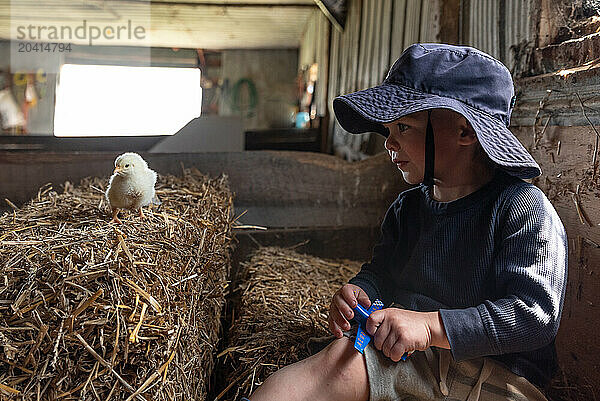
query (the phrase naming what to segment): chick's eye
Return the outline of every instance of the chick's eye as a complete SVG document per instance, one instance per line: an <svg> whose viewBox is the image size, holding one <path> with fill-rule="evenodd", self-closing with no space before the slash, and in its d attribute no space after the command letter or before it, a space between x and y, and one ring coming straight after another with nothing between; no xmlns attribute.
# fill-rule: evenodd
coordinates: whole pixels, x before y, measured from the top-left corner
<svg viewBox="0 0 600 401"><path fill-rule="evenodd" d="M125 168L128 168L129 166L129 164L127 164L126 163Z"/></svg>

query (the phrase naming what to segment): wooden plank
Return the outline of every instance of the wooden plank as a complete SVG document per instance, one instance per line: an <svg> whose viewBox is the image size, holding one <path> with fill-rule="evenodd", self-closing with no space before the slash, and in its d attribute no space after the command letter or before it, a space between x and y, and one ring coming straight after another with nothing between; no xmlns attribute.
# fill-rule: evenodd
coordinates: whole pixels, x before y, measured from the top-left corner
<svg viewBox="0 0 600 401"><path fill-rule="evenodd" d="M194 167L213 178L227 173L235 197L236 213L249 209L242 222L249 224L274 227L339 226L354 222L358 225L370 226L379 224L379 219L399 192L406 187L399 173L384 153L356 163L350 163L329 155L305 152L263 151L248 151L229 153L168 154L142 154L152 168L160 174L180 174L182 167ZM43 184L50 183L60 192L60 185L68 180L74 183L87 176L108 176L112 172L114 159L118 153L6 153L0 153L0 204L3 210L8 209L4 197L16 204L21 204L32 198Z"/></svg>
<svg viewBox="0 0 600 401"><path fill-rule="evenodd" d="M347 25L350 30L346 44L349 48L348 63L342 64L342 68L349 68L349 72L348 77L344 91L341 93L346 93L363 89L358 87L359 78L358 63L360 53L359 50L359 45L363 40L360 35L363 5L362 4L364 0L355 0L350 3Z"/></svg>
<svg viewBox="0 0 600 401"><path fill-rule="evenodd" d="M407 0L396 0L394 4L393 11L392 33L390 58L391 63L398 59L405 48L405 28L406 24Z"/></svg>
<svg viewBox="0 0 600 401"><path fill-rule="evenodd" d="M368 71L368 87L380 84L379 76L381 75L380 67L380 63L382 48L385 42L382 41L382 26L390 20L384 17L383 12L384 3L380 0L375 4L373 4L371 10L373 23L372 28L372 45L370 51L370 67Z"/></svg>
<svg viewBox="0 0 600 401"><path fill-rule="evenodd" d="M405 16L404 35L404 49L415 43L419 43L419 38L421 22L421 12L422 4L423 0L407 0L406 12Z"/></svg>
<svg viewBox="0 0 600 401"><path fill-rule="evenodd" d="M317 47L316 60L318 64L318 73L317 84L315 90L316 110L317 116L323 117L327 115L328 98L327 100L329 71L329 47L331 40L331 34L330 25L327 19L324 15L319 15L317 20L318 34L318 43Z"/></svg>
<svg viewBox="0 0 600 401"><path fill-rule="evenodd" d="M283 206L273 205L259 205L236 202L235 209L237 214L247 211L242 220L246 224L250 224L271 227L282 227L286 228L299 227L305 227L344 226L355 225L365 227L376 225L384 215L391 201L387 203L379 202L373 205L363 205L359 207L351 207L335 204L323 205L322 201L304 205L287 205Z"/></svg>
<svg viewBox="0 0 600 401"><path fill-rule="evenodd" d="M460 0L446 0L440 3L440 27L439 40L444 43L455 44L459 44L460 20ZM507 24L507 28L511 28L512 24Z"/></svg>
<svg viewBox="0 0 600 401"><path fill-rule="evenodd" d="M330 227L258 231L236 233L237 242L232 259L234 271L240 263L246 260L249 254L260 246L269 246L292 247L298 252L310 254L319 257L339 259L348 259L366 262L370 260L373 247L379 239L380 231L379 227L370 227L370 228L352 226L348 227Z"/></svg>
<svg viewBox="0 0 600 401"><path fill-rule="evenodd" d="M381 45L378 63L378 69L376 79L376 84L381 83L385 77L391 65L394 60L390 60L390 56L391 48L390 50L392 28L393 8L393 4L392 0L384 0L382 6L381 29Z"/></svg>
<svg viewBox="0 0 600 401"><path fill-rule="evenodd" d="M356 56L356 60L358 64L354 90L360 90L364 89L368 86L367 79L370 58L368 54L372 47L371 30L373 23L371 20L372 15L370 11L372 2L369 0L364 0L362 3L360 29L360 38L358 50Z"/></svg>
<svg viewBox="0 0 600 401"><path fill-rule="evenodd" d="M534 123L534 119L538 113L545 120L547 116L553 116L549 125L574 126L584 126L588 123L581 110L581 106L576 94L581 98L586 108L587 117L596 125L600 124L600 105L597 95L600 88L600 75L597 68L582 67L579 71L575 71L565 77L555 73L541 75L517 80L515 84L517 89L517 102L511 117L511 125L530 126ZM539 107L541 102L544 107Z"/></svg>
<svg viewBox="0 0 600 401"><path fill-rule="evenodd" d="M90 149L97 151L117 151L120 149L129 149L132 151L145 151L149 149L158 142L171 136L161 135L155 136L117 137L56 137L52 135L30 135L26 136L0 136L0 151L7 150L20 150L51 151L65 152L70 151L86 151Z"/></svg>

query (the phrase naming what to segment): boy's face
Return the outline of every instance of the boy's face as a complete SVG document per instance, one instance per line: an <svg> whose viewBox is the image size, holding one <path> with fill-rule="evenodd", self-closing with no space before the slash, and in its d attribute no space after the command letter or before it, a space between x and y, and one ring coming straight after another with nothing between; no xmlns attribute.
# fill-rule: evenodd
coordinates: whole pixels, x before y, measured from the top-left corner
<svg viewBox="0 0 600 401"><path fill-rule="evenodd" d="M425 143L427 123L427 111L422 111L405 116L395 121L383 124L390 131L385 143L385 147L391 159L402 173L404 180L410 184L418 184L422 182L424 177L425 155ZM476 140L476 136L462 115L447 109L434 109L431 114L431 121L435 138L435 176L440 178L440 173L453 168L461 147Z"/></svg>

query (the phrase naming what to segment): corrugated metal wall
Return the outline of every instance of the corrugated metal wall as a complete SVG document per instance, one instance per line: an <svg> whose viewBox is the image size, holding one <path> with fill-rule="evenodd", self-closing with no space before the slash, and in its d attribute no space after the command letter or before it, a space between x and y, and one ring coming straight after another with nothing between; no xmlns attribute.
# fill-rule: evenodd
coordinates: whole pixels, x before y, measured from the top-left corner
<svg viewBox="0 0 600 401"><path fill-rule="evenodd" d="M462 0L462 12L468 16L468 24L464 36L466 43L488 53L506 64L509 69L513 70L514 60L514 53L510 47L533 41L534 35L531 12L533 7L532 0Z"/></svg>
<svg viewBox="0 0 600 401"><path fill-rule="evenodd" d="M362 158L364 148L370 134L360 135L349 135L333 119L332 101L336 96L370 87L381 82L391 65L406 47L417 42L437 42L439 33L440 1L412 0L349 0L346 26L343 32L332 28L330 35L323 33L321 26L325 17L314 15L308 25L301 46L301 62L311 59L310 54L316 60L317 49L326 49L329 45L329 73L327 77L327 98L324 102L323 92L317 93L318 115L324 115L325 107L329 107L330 123L329 131L333 140L330 145L340 156L354 160ZM532 41L534 36L531 12L534 0L461 0L461 11L465 20L463 25L462 42L484 51L501 60L512 70L515 60L512 48ZM320 90L324 89L324 77L320 76ZM321 63L325 56L319 52Z"/></svg>
<svg viewBox="0 0 600 401"><path fill-rule="evenodd" d="M390 66L410 44L417 42L438 42L440 6L440 1L410 0L351 0L349 6L345 31L332 30L330 48L330 65L327 102L330 114L333 118L332 102L335 96L363 89L377 84L381 82ZM513 47L532 42L534 35L531 12L533 7L532 0L462 0L462 9L466 20L464 25L463 42L478 48L501 60L511 69L515 63ZM359 136L347 134L332 118L330 122L330 132L333 138L332 145L337 154L349 159L358 159L363 157L362 151L369 138L369 134Z"/></svg>
<svg viewBox="0 0 600 401"><path fill-rule="evenodd" d="M535 34L535 24L532 24L533 18L532 13L533 5L531 0L506 0L506 32L507 54L505 59L505 63L512 68L514 63L514 55L509 46L517 45L525 41L533 45Z"/></svg>
<svg viewBox="0 0 600 401"><path fill-rule="evenodd" d="M352 135L345 132L333 118L332 102L336 96L374 86L382 81L391 65L406 47L415 42L429 42L436 41L439 30L439 1L415 0L351 0L349 4L346 26L344 32L333 29L331 35L329 75L327 104L331 118L330 123L330 133L333 139L332 144L335 153L349 160L361 159L365 156L363 151L370 134Z"/></svg>

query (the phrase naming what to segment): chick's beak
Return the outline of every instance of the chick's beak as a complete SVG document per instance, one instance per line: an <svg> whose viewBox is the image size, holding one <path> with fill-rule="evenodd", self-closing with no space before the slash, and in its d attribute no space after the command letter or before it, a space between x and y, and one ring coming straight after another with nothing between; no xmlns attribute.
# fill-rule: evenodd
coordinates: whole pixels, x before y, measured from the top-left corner
<svg viewBox="0 0 600 401"><path fill-rule="evenodd" d="M115 174L117 174L121 172L122 170L123 169L119 166L116 166L113 172Z"/></svg>

